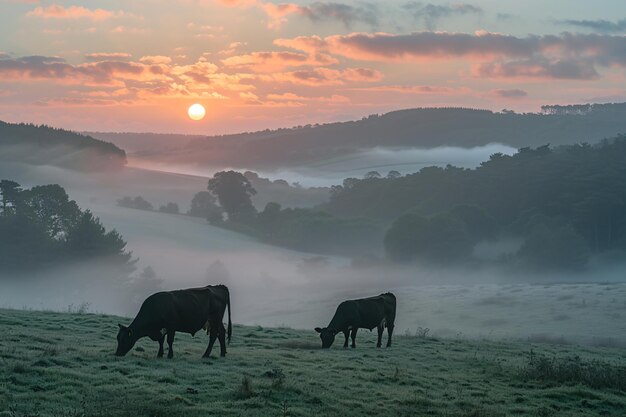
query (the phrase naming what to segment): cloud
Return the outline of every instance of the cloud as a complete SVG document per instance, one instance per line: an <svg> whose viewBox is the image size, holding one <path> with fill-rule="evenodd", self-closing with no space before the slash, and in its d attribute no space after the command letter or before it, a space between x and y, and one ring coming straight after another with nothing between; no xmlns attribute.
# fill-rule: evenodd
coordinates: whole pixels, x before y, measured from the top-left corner
<svg viewBox="0 0 626 417"><path fill-rule="evenodd" d="M498 20L502 20L504 21L514 19L517 17L514 15L509 13L505 13L499 12L501 13L496 13L496 17Z"/></svg>
<svg viewBox="0 0 626 417"><path fill-rule="evenodd" d="M592 62L578 59L549 61L541 58L525 60L496 63L486 63L475 66L473 70L473 74L478 77L495 78L531 78L554 79L587 80L594 80L600 77Z"/></svg>
<svg viewBox="0 0 626 417"><path fill-rule="evenodd" d="M210 39L214 39L224 31L224 26L200 25L193 23L187 23L187 29L195 35L193 36L197 38Z"/></svg>
<svg viewBox="0 0 626 417"><path fill-rule="evenodd" d="M299 85L310 86L328 86L343 85L347 83L368 82L374 82L379 81L383 78L383 74L379 71L366 68L347 68L342 70L326 68L320 68L304 69L295 71L271 74L263 75L259 75L259 79L266 82L285 82Z"/></svg>
<svg viewBox="0 0 626 417"><path fill-rule="evenodd" d="M407 59L446 60L465 58L484 62L475 68L475 75L486 77L519 77L565 79L592 79L600 77L596 67L626 66L626 36L564 33L560 35L528 36L523 38L478 30L475 34L425 31L399 35L386 33L353 33L322 38L315 36L276 40L274 44L310 52L318 52L341 56L356 60L377 61L402 61Z"/></svg>
<svg viewBox="0 0 626 417"><path fill-rule="evenodd" d="M291 108L322 104L326 106L339 106L349 104L350 98L340 95L334 94L330 96L304 96L289 92L280 94L272 93L266 95L264 99L253 93L248 92L239 94L239 97L244 100L244 104L249 105L267 107L287 107Z"/></svg>
<svg viewBox="0 0 626 417"><path fill-rule="evenodd" d="M614 22L606 20L561 20L556 22L563 25L575 26L579 28L590 29L597 32L604 33L622 33L626 32L626 19L621 19L620 21Z"/></svg>
<svg viewBox="0 0 626 417"><path fill-rule="evenodd" d="M528 93L526 91L519 89L496 89L490 91L489 94L495 97L501 98L516 99L527 97Z"/></svg>
<svg viewBox="0 0 626 417"><path fill-rule="evenodd" d="M94 98L144 98L156 96L171 97L194 97L225 98L223 92L253 90L254 86L244 83L245 78L238 75L220 73L217 66L201 58L197 62L187 65L178 65L168 62L167 57L155 56L144 57L138 62L116 61L99 61L73 65L60 58L39 56L29 56L16 58L0 59L0 79L18 81L49 81L57 84L76 85L97 88L116 88L116 94L99 91L97 96L89 95L95 91L83 91L84 95Z"/></svg>
<svg viewBox="0 0 626 417"><path fill-rule="evenodd" d="M249 54L232 56L221 61L227 67L236 67L240 69L247 69L256 72L268 72L280 70L289 67L312 66L325 66L337 64L337 60L325 54L315 54L311 55L294 52L284 51L278 52L254 52Z"/></svg>
<svg viewBox="0 0 626 417"><path fill-rule="evenodd" d="M265 2L258 0L220 0L218 1L225 6L246 9L251 7L255 7L262 10L266 14L269 19L267 28L276 29L286 22L289 15L297 15L305 17L314 22L327 21L338 21L349 27L356 23L363 23L373 27L378 26L378 11L377 6L373 3L362 3L356 6L335 2L328 2L316 1L307 6L303 6L293 3L279 3Z"/></svg>
<svg viewBox="0 0 626 417"><path fill-rule="evenodd" d="M116 52L112 53L95 53L85 54L85 58L90 61L102 61L113 60L128 59L132 57L132 55L128 53L123 53Z"/></svg>
<svg viewBox="0 0 626 417"><path fill-rule="evenodd" d="M102 9L90 9L80 6L71 6L66 8L62 5L54 4L46 7L37 7L31 11L27 12L26 16L47 19L87 19L95 21L100 21L115 18L122 17L126 14L122 11L115 12Z"/></svg>
<svg viewBox="0 0 626 417"><path fill-rule="evenodd" d="M315 35L316 36L301 36L291 39L275 39L273 42L275 45L288 48L302 51L310 53L314 53L328 49L328 45L326 40L320 37Z"/></svg>
<svg viewBox="0 0 626 417"><path fill-rule="evenodd" d="M402 6L407 11L417 20L423 21L426 26L429 30L433 30L439 21L445 18L472 14L475 15L479 15L483 13L483 11L480 7L465 3L454 4L450 5L436 5L429 3L424 5L422 2L411 1Z"/></svg>
<svg viewBox="0 0 626 417"><path fill-rule="evenodd" d="M171 57L158 55L156 56L145 56L141 57L139 61L145 64L170 64L172 61Z"/></svg>
<svg viewBox="0 0 626 417"><path fill-rule="evenodd" d="M353 90L375 92L389 92L407 94L415 94L419 95L426 94L434 94L438 95L445 94L451 94L466 93L470 90L466 88L458 88L442 86L418 85L385 85L383 86L378 86L355 88L350 89Z"/></svg>
<svg viewBox="0 0 626 417"><path fill-rule="evenodd" d="M375 4L370 3L366 3L356 6L333 2L321 2L317 1L306 7L301 7L299 13L315 22L327 20L334 20L342 22L346 27L350 27L356 23L364 23L374 27L378 25L378 10Z"/></svg>

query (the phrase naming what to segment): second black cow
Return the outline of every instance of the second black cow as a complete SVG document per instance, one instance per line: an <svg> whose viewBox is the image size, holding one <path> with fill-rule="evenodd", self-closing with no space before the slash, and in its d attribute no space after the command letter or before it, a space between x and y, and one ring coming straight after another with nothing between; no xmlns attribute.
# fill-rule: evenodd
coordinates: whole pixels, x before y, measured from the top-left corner
<svg viewBox="0 0 626 417"><path fill-rule="evenodd" d="M348 338L350 334L352 341L351 347L356 348L355 340L358 328L365 328L371 330L376 327L378 331L378 338L377 347L381 347L381 341L385 326L388 331L387 347L391 347L391 342L395 319L396 311L396 297L391 293L386 293L377 296L360 299L344 301L338 306L334 316L326 328L314 328L320 335L322 342L322 348L329 348L333 343L337 333L343 332L345 337L344 348L348 347Z"/></svg>
<svg viewBox="0 0 626 417"><path fill-rule="evenodd" d="M208 357L211 353L215 340L219 339L221 356L226 356L226 336L230 343L232 328L230 309L230 296L228 288L223 285L217 285L198 288L161 292L156 293L148 297L143 303L136 317L128 327L119 324L117 356L124 356L135 344L138 339L146 337L159 342L159 349L157 357L163 357L163 344L166 337L169 348L168 359L173 357L173 344L175 333L179 331L193 335L201 329L205 329L210 336L208 346L203 357ZM226 309L228 309L228 329L226 330L222 322Z"/></svg>

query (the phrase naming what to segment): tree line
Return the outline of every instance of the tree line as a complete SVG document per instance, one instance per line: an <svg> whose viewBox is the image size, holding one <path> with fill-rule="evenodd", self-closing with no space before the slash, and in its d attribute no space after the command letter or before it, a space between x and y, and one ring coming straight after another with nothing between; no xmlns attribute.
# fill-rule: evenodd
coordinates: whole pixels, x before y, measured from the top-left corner
<svg viewBox="0 0 626 417"><path fill-rule="evenodd" d="M38 165L42 164L58 166L78 170L96 170L117 169L126 165L126 152L111 143L95 139L89 136L62 129L53 128L45 125L38 125L21 123L17 124L7 123L0 121L0 160L5 160L13 162L20 162Z"/></svg>
<svg viewBox="0 0 626 417"><path fill-rule="evenodd" d="M386 252L393 259L401 261L416 259L434 259L444 262L469 260L476 244L481 241L509 237L521 238L523 244L512 256L503 256L502 262L542 268L583 268L592 256L619 258L626 248L626 136L620 136L595 145L583 144L552 148L548 145L535 148L523 148L513 155L495 154L475 169L465 169L452 166L423 168L419 172L401 177L346 179L342 185L332 188L330 201L321 208L336 216L361 216L382 221L390 225L385 237Z"/></svg>
<svg viewBox="0 0 626 417"><path fill-rule="evenodd" d="M361 178L348 178L340 185L332 187L329 201L315 208L301 209L284 208L271 201L259 212L254 207L250 199L256 192L244 175L234 171L219 172L208 182L208 192L202 194L208 203L202 213L211 215L211 223L256 236L268 242L296 249L335 254L361 254L383 248L388 261L402 263L415 261L439 264L489 262L516 268L578 270L584 268L592 258L619 260L626 250L626 135L592 145L584 144L553 147L522 148L514 155L494 154L474 170L450 166L442 167L426 167L415 173L403 176L395 170L384 176L374 170ZM477 246L486 242L495 247L495 254L486 259L477 254ZM512 248L499 250L504 241L518 242Z"/></svg>
<svg viewBox="0 0 626 417"><path fill-rule="evenodd" d="M88 210L81 210L75 201L70 199L63 187L56 185L35 186L29 189L22 188L18 182L4 179L0 181L0 256L0 273L22 272L56 266L71 262L80 262L97 259L108 261L113 266L129 273L133 270L134 261L131 252L126 250L126 243L118 232L114 230L107 231L98 218Z"/></svg>

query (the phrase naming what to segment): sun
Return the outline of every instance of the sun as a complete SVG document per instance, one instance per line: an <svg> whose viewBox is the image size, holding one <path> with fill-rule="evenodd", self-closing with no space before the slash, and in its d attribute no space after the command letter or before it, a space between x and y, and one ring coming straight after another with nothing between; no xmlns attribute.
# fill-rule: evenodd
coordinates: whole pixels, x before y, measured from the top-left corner
<svg viewBox="0 0 626 417"><path fill-rule="evenodd" d="M205 117L206 113L205 107L200 104L197 103L192 105L188 108L188 115L190 119L197 121L201 120Z"/></svg>

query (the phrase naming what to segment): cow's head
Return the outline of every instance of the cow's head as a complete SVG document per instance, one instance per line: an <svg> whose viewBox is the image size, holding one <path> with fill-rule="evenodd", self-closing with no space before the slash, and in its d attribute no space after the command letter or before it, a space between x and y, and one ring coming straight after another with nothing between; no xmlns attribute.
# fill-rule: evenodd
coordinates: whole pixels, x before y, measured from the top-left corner
<svg viewBox="0 0 626 417"><path fill-rule="evenodd" d="M132 348L135 344L137 340L136 336L133 331L133 330L128 327L118 324L119 330L117 337L118 344L115 356L123 356L127 354Z"/></svg>
<svg viewBox="0 0 626 417"><path fill-rule="evenodd" d="M330 348L333 343L335 339L336 331L332 329L326 328L321 328L317 327L316 326L315 331L319 333L322 341L322 348Z"/></svg>

